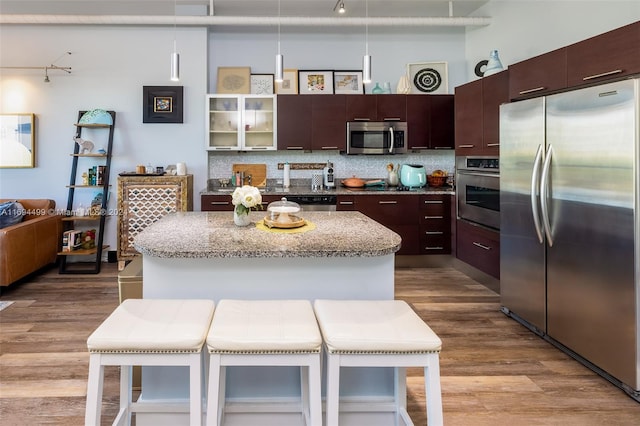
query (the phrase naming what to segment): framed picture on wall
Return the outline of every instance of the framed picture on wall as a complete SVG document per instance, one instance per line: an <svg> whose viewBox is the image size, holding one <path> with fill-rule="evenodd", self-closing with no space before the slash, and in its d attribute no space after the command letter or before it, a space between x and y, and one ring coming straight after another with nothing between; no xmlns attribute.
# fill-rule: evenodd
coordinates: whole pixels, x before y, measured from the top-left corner
<svg viewBox="0 0 640 426"><path fill-rule="evenodd" d="M35 115L31 113L0 114L0 168L35 168Z"/></svg>
<svg viewBox="0 0 640 426"><path fill-rule="evenodd" d="M183 123L183 86L143 86L143 123Z"/></svg>
<svg viewBox="0 0 640 426"><path fill-rule="evenodd" d="M218 67L217 72L217 88L216 92L222 94L250 94L250 67Z"/></svg>
<svg viewBox="0 0 640 426"><path fill-rule="evenodd" d="M251 74L250 81L250 90L251 94L266 95L270 95L274 93L274 74Z"/></svg>
<svg viewBox="0 0 640 426"><path fill-rule="evenodd" d="M281 83L277 82L275 84L275 94L298 94L298 69L283 69L283 80Z"/></svg>
<svg viewBox="0 0 640 426"><path fill-rule="evenodd" d="M407 63L407 76L409 80L411 90L410 94L448 94L448 83L447 62L426 62L422 63Z"/></svg>
<svg viewBox="0 0 640 426"><path fill-rule="evenodd" d="M362 71L334 71L334 94L364 94L363 74Z"/></svg>
<svg viewBox="0 0 640 426"><path fill-rule="evenodd" d="M299 94L309 94L313 95L324 94L334 94L333 79L333 70L298 70L298 86Z"/></svg>

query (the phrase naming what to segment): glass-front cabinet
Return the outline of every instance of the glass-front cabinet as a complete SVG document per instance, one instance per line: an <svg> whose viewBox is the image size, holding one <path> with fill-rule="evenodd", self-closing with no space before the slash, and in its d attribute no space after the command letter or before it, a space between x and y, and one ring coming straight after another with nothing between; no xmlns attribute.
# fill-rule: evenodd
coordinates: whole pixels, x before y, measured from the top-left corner
<svg viewBox="0 0 640 426"><path fill-rule="evenodd" d="M276 125L277 121L276 112L276 95L236 95L212 94L206 96L206 110L208 114L206 122L206 149L212 151L220 150L231 151L276 150Z"/></svg>

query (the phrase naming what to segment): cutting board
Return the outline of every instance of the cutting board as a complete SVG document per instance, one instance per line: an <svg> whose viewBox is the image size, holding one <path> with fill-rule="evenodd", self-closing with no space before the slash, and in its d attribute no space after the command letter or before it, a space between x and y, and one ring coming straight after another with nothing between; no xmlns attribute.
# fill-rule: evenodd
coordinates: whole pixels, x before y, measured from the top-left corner
<svg viewBox="0 0 640 426"><path fill-rule="evenodd" d="M240 172L244 173L245 178L250 175L252 176L251 185L257 187L265 187L267 182L267 171L266 164L232 164L232 173ZM246 178L244 182L248 184Z"/></svg>

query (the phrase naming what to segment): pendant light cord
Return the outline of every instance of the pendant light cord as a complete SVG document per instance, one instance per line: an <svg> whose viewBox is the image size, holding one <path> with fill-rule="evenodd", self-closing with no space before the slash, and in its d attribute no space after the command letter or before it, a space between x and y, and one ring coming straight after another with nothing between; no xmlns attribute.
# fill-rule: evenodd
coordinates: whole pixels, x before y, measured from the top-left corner
<svg viewBox="0 0 640 426"><path fill-rule="evenodd" d="M366 0L365 3L365 50L365 54L368 55L369 54L368 47L368 0Z"/></svg>
<svg viewBox="0 0 640 426"><path fill-rule="evenodd" d="M278 37L277 50L279 55L281 52L280 48L281 32L281 2L282 1L278 0Z"/></svg>

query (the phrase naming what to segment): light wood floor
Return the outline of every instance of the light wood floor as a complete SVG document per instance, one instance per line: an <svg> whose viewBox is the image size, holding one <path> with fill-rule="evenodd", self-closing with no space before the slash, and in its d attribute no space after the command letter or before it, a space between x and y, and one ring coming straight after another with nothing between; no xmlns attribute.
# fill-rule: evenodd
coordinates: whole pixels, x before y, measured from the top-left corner
<svg viewBox="0 0 640 426"><path fill-rule="evenodd" d="M452 267L421 269L400 269L396 273L397 298L407 300L442 339L441 368L445 425L608 425L640 425L640 405L618 389L499 312L499 296ZM3 288L0 300L16 302L0 313L0 425L79 425L83 423L88 363L85 339L118 304L117 264L106 264L100 275L59 275L55 268L9 288ZM409 412L416 425L425 425L423 378L420 369L409 369L408 374ZM105 382L105 414L112 417L117 410L117 369L108 367Z"/></svg>

